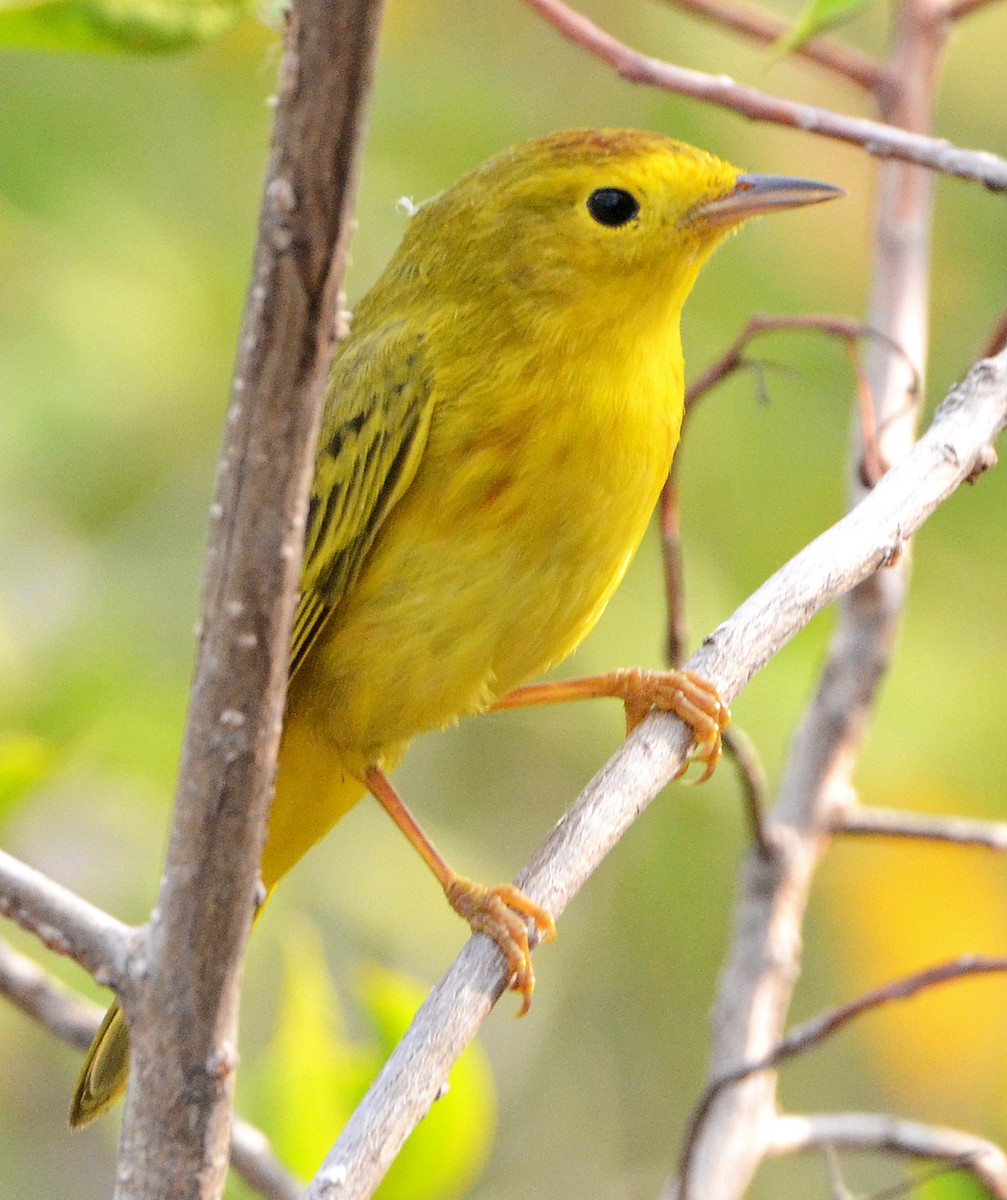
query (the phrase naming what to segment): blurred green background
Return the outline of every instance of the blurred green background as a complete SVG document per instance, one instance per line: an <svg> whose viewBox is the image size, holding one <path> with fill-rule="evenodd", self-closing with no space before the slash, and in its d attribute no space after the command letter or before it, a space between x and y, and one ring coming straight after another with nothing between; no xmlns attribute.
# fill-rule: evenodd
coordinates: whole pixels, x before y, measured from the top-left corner
<svg viewBox="0 0 1007 1200"><path fill-rule="evenodd" d="M3 54L0 82L0 844L122 918L143 921L155 896L189 680L209 500L255 228L279 46L275 34L249 21L212 45L169 59ZM495 1081L497 1124L485 1171L467 1193L480 1199L653 1197L668 1171L707 1062L709 1017L747 836L737 787L727 766L700 790L670 789L637 824L560 922L558 943L538 951L536 1005L519 1025L506 999L481 1037ZM699 283L683 324L687 364L694 375L734 337L751 311L863 313L869 283L874 164L852 149L760 125L618 81L512 0L389 0L347 288L351 304L378 274L404 227L398 197L425 198L507 143L565 125L647 126L696 142L746 167L834 180L849 191L844 202L757 224L719 253ZM866 802L998 818L1007 808L1002 708L1007 690L1007 474L1000 470L954 498L919 537L905 628L856 781ZM770 405L759 404L751 379L738 376L704 404L690 431L682 479L690 620L696 641L842 509L853 385L843 349L805 334L764 340ZM284 946L305 946L307 995L339 989L347 1038L366 1038L373 1017L356 990L361 964L376 963L432 984L464 937L415 855L373 804L362 804L284 885L254 941L246 970L239 1093L243 1108L281 1136L283 1097L269 1098L280 1012L297 1011L284 976ZM795 1020L901 973L962 952L1003 953L1007 944L1007 872L984 853L857 842L832 849L816 883ZM621 736L619 706L599 704L476 720L415 745L397 779L448 860L479 879L511 878ZM1007 981L964 983L874 1016L783 1073L781 1099L791 1109L882 1108L1007 1139ZM117 1116L71 1139L64 1117L79 1058L0 1003L0 1197L104 1197L112 1187ZM972 184L938 182L929 406L968 368L1004 305L1007 256L1003 200ZM867 112L854 89L726 37L660 3L593 0L584 10L648 52L830 106ZM1004 150L1003 6L973 16L952 41L940 94L939 130L962 145ZM734 708L775 780L833 623L822 616L749 687ZM660 664L664 622L656 537L650 537L608 614L566 671ZM764 1168L752 1196L825 1196L821 1163L792 1160ZM846 33L865 48L884 48L886 12L875 4ZM895 1163L850 1164L849 1184L864 1191L900 1176ZM471 1105L482 1115L467 1144L480 1159L494 1101L480 1075ZM45 964L92 996L102 995L73 967L45 956Z"/></svg>

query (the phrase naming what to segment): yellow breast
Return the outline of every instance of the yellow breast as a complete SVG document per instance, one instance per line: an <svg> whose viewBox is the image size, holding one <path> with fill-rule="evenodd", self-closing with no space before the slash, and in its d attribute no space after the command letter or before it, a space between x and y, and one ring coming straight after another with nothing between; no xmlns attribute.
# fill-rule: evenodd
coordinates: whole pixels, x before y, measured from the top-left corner
<svg viewBox="0 0 1007 1200"><path fill-rule="evenodd" d="M565 657L594 626L639 545L671 461L681 421L682 371L676 321L661 331L660 353L601 356L601 361L584 361L588 350L574 342L553 355L535 352L496 371L452 357L437 379L437 394L426 451L415 479L381 531L361 576L330 622L304 671L316 681L318 714L336 744L366 756L476 710ZM502 407L495 397L501 388L509 399Z"/></svg>

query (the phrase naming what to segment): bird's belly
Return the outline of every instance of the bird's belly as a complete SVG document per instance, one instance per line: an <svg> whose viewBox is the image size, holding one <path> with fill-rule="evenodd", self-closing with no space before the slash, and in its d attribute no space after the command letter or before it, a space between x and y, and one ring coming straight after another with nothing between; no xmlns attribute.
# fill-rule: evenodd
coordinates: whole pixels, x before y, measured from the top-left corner
<svg viewBox="0 0 1007 1200"><path fill-rule="evenodd" d="M297 679L292 704L303 695L332 740L361 760L380 761L383 749L486 707L496 698L566 657L591 629L621 579L643 535L667 466L663 461L624 490L554 485L550 503L543 506L540 495L524 497L522 480L482 478L482 496L457 496L420 478L386 524L367 567L330 622Z"/></svg>

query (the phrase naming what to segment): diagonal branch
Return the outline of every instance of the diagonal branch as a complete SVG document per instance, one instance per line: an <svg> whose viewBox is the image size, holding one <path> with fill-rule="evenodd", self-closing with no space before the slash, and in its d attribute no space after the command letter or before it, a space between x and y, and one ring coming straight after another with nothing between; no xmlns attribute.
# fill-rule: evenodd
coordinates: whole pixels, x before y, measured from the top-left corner
<svg viewBox="0 0 1007 1200"><path fill-rule="evenodd" d="M0 994L22 1012L66 1044L81 1051L87 1050L101 1019L101 1013L97 1006L80 998L60 983L33 961L15 950L4 940L0 940Z"/></svg>
<svg viewBox="0 0 1007 1200"><path fill-rule="evenodd" d="M875 157L899 159L925 166L941 173L979 182L994 191L1007 191L1007 160L990 153L963 149L946 140L929 137L877 121L850 117L824 108L788 101L740 84L725 75L713 76L649 57L622 42L559 0L524 0L564 36L610 66L628 82L646 85L719 105L751 119L803 130L814 135L858 145Z"/></svg>
<svg viewBox="0 0 1007 1200"><path fill-rule="evenodd" d="M105 986L120 986L126 972L126 962L138 939L138 931L108 915L43 874L0 850L0 913L34 935L49 949L73 959Z"/></svg>
<svg viewBox="0 0 1007 1200"><path fill-rule="evenodd" d="M808 1116L787 1114L778 1116L772 1126L767 1152L776 1156L831 1146L840 1149L894 1153L908 1157L939 1160L958 1165L970 1172L995 1200L1007 1200L1007 1157L999 1147L984 1139L954 1129L924 1124L875 1113L838 1113Z"/></svg>
<svg viewBox="0 0 1007 1200"><path fill-rule="evenodd" d="M896 1001L909 999L940 985L987 974L1004 974L1007 970L1007 958L972 955L963 957L922 970L871 990L845 1004L832 1009L790 1031L781 1041L771 1056L754 1070L777 1065L815 1046L866 1013Z"/></svg>
<svg viewBox="0 0 1007 1200"><path fill-rule="evenodd" d="M6 941L0 940L0 993L22 1012L69 1046L82 1051L88 1050L103 1014L97 1005L84 1000L69 990L32 960L16 951ZM266 1200L297 1200L302 1190L275 1157L267 1138L261 1131L237 1118L232 1129L231 1148L231 1163L237 1173Z"/></svg>
<svg viewBox="0 0 1007 1200"><path fill-rule="evenodd" d="M712 680L726 701L733 699L753 675L822 608L880 568L954 490L992 461L990 444L1007 425L1007 352L978 365L938 410L926 435L856 508L783 567L710 636L686 666ZM473 936L429 996L307 1191L308 1200L366 1200L373 1192L409 1134L434 1101L459 1053L474 1036L504 987L504 969L498 951L484 936ZM691 734L675 718L655 714L646 719L587 787L516 881L531 899L559 915L626 830L684 764Z"/></svg>
<svg viewBox="0 0 1007 1200"><path fill-rule="evenodd" d="M997 0L949 0L946 6L946 19L951 22L957 21L995 3Z"/></svg>
<svg viewBox="0 0 1007 1200"><path fill-rule="evenodd" d="M868 1012L894 1002L912 998L927 990L943 984L982 975L1007 973L1007 958L974 955L939 964L873 989L845 1004L829 1010L793 1029L781 1039L771 1051L757 1060L745 1063L717 1077L708 1086L692 1114L682 1152L682 1161L687 1164L710 1111L720 1095L729 1087L751 1077L777 1068L790 1059L813 1048Z"/></svg>
<svg viewBox="0 0 1007 1200"><path fill-rule="evenodd" d="M755 5L737 3L733 0L665 0L670 4L701 17L722 28L729 29L764 44L772 44L789 31L790 23L775 14ZM884 66L871 56L826 37L816 36L801 44L792 53L827 69L869 92L876 92L886 81Z"/></svg>
<svg viewBox="0 0 1007 1200"><path fill-rule="evenodd" d="M268 1139L262 1131L240 1118L235 1118L231 1132L230 1153L231 1164L237 1174L265 1200L299 1200L303 1189L274 1155Z"/></svg>

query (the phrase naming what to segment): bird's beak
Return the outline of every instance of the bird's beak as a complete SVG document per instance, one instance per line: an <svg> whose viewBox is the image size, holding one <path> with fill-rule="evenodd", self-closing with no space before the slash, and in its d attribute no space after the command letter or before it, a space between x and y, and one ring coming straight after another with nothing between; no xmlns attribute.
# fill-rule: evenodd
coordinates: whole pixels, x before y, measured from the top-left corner
<svg viewBox="0 0 1007 1200"><path fill-rule="evenodd" d="M822 202L845 194L842 188L829 184L804 179L770 175L742 174L737 177L733 190L725 196L702 203L689 212L688 223L699 222L709 226L732 225L760 214Z"/></svg>

